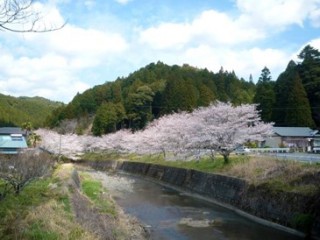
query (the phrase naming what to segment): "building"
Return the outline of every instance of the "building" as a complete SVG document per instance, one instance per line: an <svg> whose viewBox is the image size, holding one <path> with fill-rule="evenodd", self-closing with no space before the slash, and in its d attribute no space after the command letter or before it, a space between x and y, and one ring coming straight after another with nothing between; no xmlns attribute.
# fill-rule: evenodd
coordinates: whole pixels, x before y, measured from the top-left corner
<svg viewBox="0 0 320 240"><path fill-rule="evenodd" d="M20 128L12 127L2 127L4 128L0 128L0 154L16 154L20 151L27 148L28 147L26 141L26 135L24 131Z"/></svg>
<svg viewBox="0 0 320 240"><path fill-rule="evenodd" d="M312 147L312 152L316 153L320 153L320 134L318 134L320 133L316 134L312 142L311 141Z"/></svg>
<svg viewBox="0 0 320 240"><path fill-rule="evenodd" d="M285 147L292 149L294 151L313 152L317 150L318 147L320 151L320 135L316 134L319 132L317 130L313 130L307 127L273 127L274 134L263 143L263 146L268 147L274 148Z"/></svg>

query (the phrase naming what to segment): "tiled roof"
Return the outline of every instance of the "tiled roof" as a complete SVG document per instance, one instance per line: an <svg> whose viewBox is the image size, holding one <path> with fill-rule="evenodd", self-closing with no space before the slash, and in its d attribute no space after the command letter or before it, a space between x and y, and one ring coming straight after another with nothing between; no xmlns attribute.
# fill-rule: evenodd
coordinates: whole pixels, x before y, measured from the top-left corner
<svg viewBox="0 0 320 240"><path fill-rule="evenodd" d="M313 137L318 132L315 130L313 130L307 127L273 127L273 131L280 136L287 137Z"/></svg>
<svg viewBox="0 0 320 240"><path fill-rule="evenodd" d="M24 132L21 128L17 127L1 127L0 130L0 135L5 135L16 134L20 134L24 135L25 134L25 130Z"/></svg>

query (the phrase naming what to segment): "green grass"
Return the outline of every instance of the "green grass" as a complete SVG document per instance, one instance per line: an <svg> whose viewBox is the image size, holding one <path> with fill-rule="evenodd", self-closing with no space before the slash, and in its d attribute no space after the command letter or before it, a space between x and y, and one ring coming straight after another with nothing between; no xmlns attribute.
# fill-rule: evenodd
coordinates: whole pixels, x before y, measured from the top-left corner
<svg viewBox="0 0 320 240"><path fill-rule="evenodd" d="M38 180L33 182L27 186L25 188L22 192L18 195L11 193L6 196L6 198L1 201L0 208L0 219L2 219L6 217L7 213L13 210L21 212L23 212L30 206L36 206L45 201L49 198L47 197L48 191L48 186L50 181L49 179L46 179L42 180ZM19 206L19 208L16 207Z"/></svg>
<svg viewBox="0 0 320 240"><path fill-rule="evenodd" d="M64 209L66 212L71 214L72 212L70 200L68 195L63 195L61 196L60 196L58 200L63 204L64 208Z"/></svg>
<svg viewBox="0 0 320 240"><path fill-rule="evenodd" d="M23 220L26 216L30 207L35 207L48 200L48 189L49 179L39 180L33 182L27 186L25 188L19 195L13 194L8 194L0 203L0 238L4 239L8 236L12 236L15 232L15 228L19 220Z"/></svg>
<svg viewBox="0 0 320 240"><path fill-rule="evenodd" d="M59 234L56 233L56 232L45 230L45 224L41 221L39 221L32 224L26 229L25 229L23 234L25 238L29 239L38 240L45 240L43 239L50 240L55 240L59 239Z"/></svg>
<svg viewBox="0 0 320 240"><path fill-rule="evenodd" d="M239 156L234 155L230 156L230 164L224 164L223 157L217 155L213 161L210 157L205 157L199 160L200 161L192 160L186 161L182 159L174 161L166 161L162 154L143 155L133 154L121 154L113 152L100 152L98 153L87 153L82 156L82 159L93 161L124 160L138 162L157 164L162 165L181 168L192 169L207 172L216 172L223 171L231 167L231 166L243 163L249 161L249 157L245 155L237 155Z"/></svg>
<svg viewBox="0 0 320 240"><path fill-rule="evenodd" d="M67 180L63 178L66 174L62 174L61 177L56 176L35 180L29 184L17 195L13 193L8 194L5 198L0 201L0 239L31 239L29 240L46 239L52 240L57 239L96 239L93 235L84 229L75 221L68 192Z"/></svg>
<svg viewBox="0 0 320 240"><path fill-rule="evenodd" d="M100 161L117 160L122 160L124 156L125 157L128 155L123 155L116 152L110 151L105 151L103 152L91 152L83 154L81 157L83 159L91 161Z"/></svg>
<svg viewBox="0 0 320 240"><path fill-rule="evenodd" d="M81 174L81 178L82 178L81 182L81 186L84 193L84 194L88 196L99 209L102 213L106 213L112 215L112 216L116 216L116 211L115 206L111 199L107 198L105 194L104 194L107 190L103 187L101 182L91 179L88 175L84 174Z"/></svg>
<svg viewBox="0 0 320 240"><path fill-rule="evenodd" d="M192 169L204 172L215 173L221 174L243 179L254 185L263 185L273 191L283 191L299 193L305 195L311 195L318 194L320 190L319 185L313 183L305 182L304 177L307 176L316 176L320 169L320 164L307 164L294 161L282 160L278 160L267 157L240 155L231 155L229 164L225 164L223 159L224 158L218 155L213 161L210 157L204 157L198 161L194 160L190 160L186 161L182 159L173 161L165 161L162 154L147 155L129 154L118 154L114 152L102 152L98 153L91 153L82 157L84 159L104 161L113 160L122 160L155 164L181 168ZM169 152L167 156L171 157Z"/></svg>

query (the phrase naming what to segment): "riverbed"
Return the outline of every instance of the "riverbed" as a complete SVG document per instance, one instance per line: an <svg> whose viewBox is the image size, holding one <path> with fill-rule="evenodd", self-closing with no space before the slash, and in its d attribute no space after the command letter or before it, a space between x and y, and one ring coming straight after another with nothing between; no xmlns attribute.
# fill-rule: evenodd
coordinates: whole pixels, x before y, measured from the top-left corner
<svg viewBox="0 0 320 240"><path fill-rule="evenodd" d="M227 239L234 240L261 239L284 240L289 240L301 239L299 237L280 230L262 225L237 214L233 211L183 192L180 192L157 183L135 176L119 173L115 174L106 172L90 171L90 175L96 179L100 180L116 202L126 213L138 219L149 231L151 239L175 239L179 240L190 239L214 239L223 240Z"/></svg>

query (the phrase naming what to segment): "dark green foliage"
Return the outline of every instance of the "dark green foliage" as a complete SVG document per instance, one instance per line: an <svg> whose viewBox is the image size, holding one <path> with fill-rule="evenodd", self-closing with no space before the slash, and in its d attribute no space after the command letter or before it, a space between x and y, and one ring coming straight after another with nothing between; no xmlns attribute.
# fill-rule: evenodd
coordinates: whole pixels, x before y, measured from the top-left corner
<svg viewBox="0 0 320 240"><path fill-rule="evenodd" d="M134 91L128 94L127 103L127 114L129 122L129 127L133 128L134 129L140 129L144 127L152 118L152 109L151 104L153 100L154 93L150 87L146 85L143 85L139 87Z"/></svg>
<svg viewBox="0 0 320 240"><path fill-rule="evenodd" d="M163 113L169 113L183 111L190 111L195 108L196 104L196 95L194 87L190 84L183 80L181 76L173 76L168 79L166 87L163 93L163 101L162 99L163 107Z"/></svg>
<svg viewBox="0 0 320 240"><path fill-rule="evenodd" d="M301 81L300 77L297 72L293 77L291 85L289 90L287 102L287 108L285 114L285 121L288 126L303 126L314 127L314 122L312 118L309 102L308 98Z"/></svg>
<svg viewBox="0 0 320 240"><path fill-rule="evenodd" d="M103 103L98 109L95 117L93 123L92 130L93 134L99 136L103 134L108 133L115 132L118 128L119 124L122 125L120 124L124 121L126 114L125 116L124 108L121 103L116 104L112 103Z"/></svg>
<svg viewBox="0 0 320 240"><path fill-rule="evenodd" d="M208 88L205 84L201 84L199 87L199 94L198 106L207 106L211 103L216 99L216 97L212 91L211 91L209 87Z"/></svg>
<svg viewBox="0 0 320 240"><path fill-rule="evenodd" d="M235 104L247 103L251 103L255 92L255 85L246 81L238 79L234 72L230 73L222 70L217 74L210 72L206 69L199 69L186 64L181 67L176 65L169 66L161 62L152 63L131 74L125 78L119 78L114 82L109 82L102 85L96 86L86 91L82 94L77 94L71 102L66 106L60 109L56 110L52 116L48 118L47 125L51 127L55 127L65 119L79 119L85 114L92 116L97 114L102 104L106 103L120 103L120 106L124 106L123 112L126 117L122 124L117 123L116 129L124 127L129 127L133 129L141 129L151 120L167 113L182 111L190 111L199 106L206 106L215 100L226 101L230 101ZM95 121L93 130L95 134L102 134L105 132L113 131L114 127L109 128L99 127L98 120L101 116ZM112 115L114 111L110 110L110 119L113 119ZM105 129L101 131L96 129Z"/></svg>
<svg viewBox="0 0 320 240"><path fill-rule="evenodd" d="M273 119L277 125L284 126L289 126L314 127L314 122L311 115L310 107L308 99L303 85L302 85L300 76L298 73L298 65L292 61L290 61L286 70L286 71L281 74L278 79L275 86L276 98L276 102L275 107L273 113Z"/></svg>
<svg viewBox="0 0 320 240"><path fill-rule="evenodd" d="M266 66L262 71L261 75L257 84L256 93L254 97L254 103L257 103L258 105L257 109L261 111L261 119L266 122L270 122L272 119L272 113L274 105L276 100L275 97L274 86L274 82L271 81L271 74L268 68Z"/></svg>
<svg viewBox="0 0 320 240"><path fill-rule="evenodd" d="M58 102L54 102L40 97L21 97L17 98L0 94L0 127L11 126L21 126L25 122L29 121L32 122L34 127L37 128L43 126L46 118L51 114L51 112L63 104Z"/></svg>
<svg viewBox="0 0 320 240"><path fill-rule="evenodd" d="M313 119L319 127L320 125L320 52L316 49L308 45L301 51L301 52L298 56L302 61L298 66L298 71L309 100L312 112Z"/></svg>

